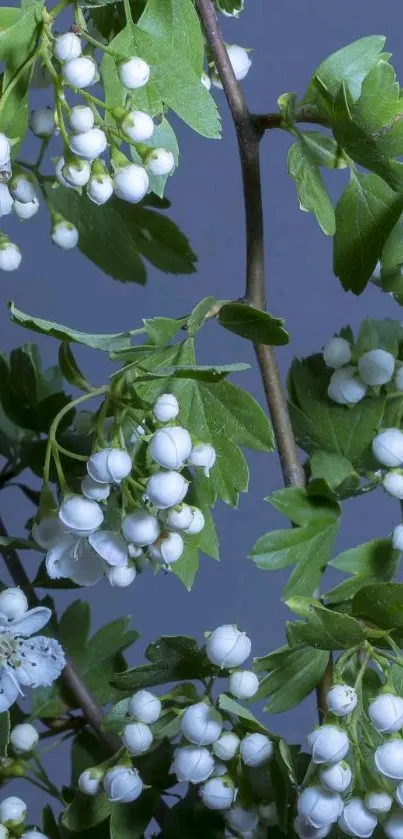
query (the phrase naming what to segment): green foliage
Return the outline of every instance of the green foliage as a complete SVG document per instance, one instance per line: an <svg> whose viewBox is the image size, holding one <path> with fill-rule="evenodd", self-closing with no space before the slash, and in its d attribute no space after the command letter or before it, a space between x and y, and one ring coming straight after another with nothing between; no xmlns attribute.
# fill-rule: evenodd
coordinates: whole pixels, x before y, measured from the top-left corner
<svg viewBox="0 0 403 839"><path fill-rule="evenodd" d="M259 732L267 735L267 728L259 722L253 714L246 708L231 697L224 693L221 693L218 699L218 706L221 712L231 720L238 720L246 732Z"/></svg>
<svg viewBox="0 0 403 839"><path fill-rule="evenodd" d="M261 680L257 698L268 699L264 709L270 713L281 713L289 710L299 704L316 686L325 672L329 659L329 654L326 650L307 648L290 649L286 646L263 657L255 659L254 664L256 670L268 674Z"/></svg>
<svg viewBox="0 0 403 839"><path fill-rule="evenodd" d="M354 575L335 587L324 596L329 603L336 603L352 599L355 593L370 582L381 581L387 582L391 580L396 572L400 553L394 550L390 539L375 539L343 552L330 561L330 565L343 572Z"/></svg>
<svg viewBox="0 0 403 839"><path fill-rule="evenodd" d="M350 460L342 455L338 455L330 452L318 450L311 456L309 462L310 480L307 488L308 494L321 495L333 499L342 499L347 498L356 493L360 486L361 481Z"/></svg>
<svg viewBox="0 0 403 839"><path fill-rule="evenodd" d="M359 98L364 79L372 69L379 62L385 42L385 37L375 35L362 38L333 53L318 66L313 75L313 79L304 98L304 102L316 105L320 107L321 101L318 90L324 89L330 97L335 98L343 84L347 87L354 101ZM316 82L320 82L320 86Z"/></svg>
<svg viewBox="0 0 403 839"><path fill-rule="evenodd" d="M290 647L299 649L308 646L331 651L333 650L348 649L363 643L365 639L364 631L360 623L348 615L330 611L319 605L311 607L308 622L287 623L287 638Z"/></svg>
<svg viewBox="0 0 403 839"><path fill-rule="evenodd" d="M0 31L0 63L5 64L5 69L1 79L0 118L0 131L13 140L18 140L20 144L26 132L28 123L28 92L39 34L39 23L43 2L39 2L33 6L28 8L14 20L15 10L6 8L0 10L2 25Z"/></svg>
<svg viewBox="0 0 403 839"><path fill-rule="evenodd" d="M319 169L317 150L312 148L306 140L305 134L301 133L296 143L291 146L288 153L287 164L288 174L294 179L298 196L300 209L307 212L314 212L319 225L325 234L334 235L336 227L334 209L323 182ZM337 147L335 143L335 160L337 153ZM323 136L318 133L318 137Z"/></svg>
<svg viewBox="0 0 403 839"><path fill-rule="evenodd" d="M62 383L57 368L52 367L43 372L39 350L35 344L26 344L12 351L8 358L4 353L0 354L0 401L5 414L9 420L22 428L38 433L47 432L56 413L71 400L62 390Z"/></svg>
<svg viewBox="0 0 403 839"><path fill-rule="evenodd" d="M403 629L403 585L396 583L377 582L363 587L355 594L352 603L352 611L353 615L366 620L369 624L374 625L382 629Z"/></svg>
<svg viewBox="0 0 403 839"><path fill-rule="evenodd" d="M8 711L7 711L0 714L0 758L5 758L7 755L10 733L11 726L10 725L10 715Z"/></svg>
<svg viewBox="0 0 403 839"><path fill-rule="evenodd" d="M69 831L78 832L94 827L100 824L108 818L112 809L112 805L108 800L105 793L101 793L92 798L78 792L72 803L67 807L62 816L62 823Z"/></svg>
<svg viewBox="0 0 403 839"><path fill-rule="evenodd" d="M216 674L216 669L208 660L204 650L199 648L195 640L186 636L163 636L157 641L149 645L146 650L145 655L150 663L129 669L125 672L115 675L113 683L118 689L133 692L142 688L146 688L179 680L202 680Z"/></svg>
<svg viewBox="0 0 403 839"><path fill-rule="evenodd" d="M261 311L243 303L228 303L220 308L218 315L218 320L220 324L230 331L259 344L276 345L283 345L289 343L289 336L283 327L284 320L280 318L276 318L266 312Z"/></svg>
<svg viewBox="0 0 403 839"><path fill-rule="evenodd" d="M155 814L158 799L158 795L152 788L144 791L140 798L136 801L128 804L115 804L112 809L110 824L110 835L111 839L142 839L145 830Z"/></svg>
<svg viewBox="0 0 403 839"><path fill-rule="evenodd" d="M10 302L9 307L11 314L11 320L15 323L28 329L56 338L61 341L69 341L85 345L94 349L110 352L111 351L130 347L130 332L121 333L109 335L96 335L77 331L61 325L39 318L35 318L25 314L16 308L14 303Z"/></svg>

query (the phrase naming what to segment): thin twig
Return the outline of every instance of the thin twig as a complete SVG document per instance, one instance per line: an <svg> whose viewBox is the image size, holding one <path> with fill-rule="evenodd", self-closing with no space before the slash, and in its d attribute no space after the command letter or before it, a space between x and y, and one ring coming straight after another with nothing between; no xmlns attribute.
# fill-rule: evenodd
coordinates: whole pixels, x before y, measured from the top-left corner
<svg viewBox="0 0 403 839"><path fill-rule="evenodd" d="M260 133L262 133L268 130L285 127L283 115L279 112L272 113L253 115L251 117L256 130ZM315 124L330 128L329 120L325 117L315 114L315 112L307 107L301 107L296 110L295 115L295 121L299 123Z"/></svg>
<svg viewBox="0 0 403 839"><path fill-rule="evenodd" d="M281 115L254 116L249 113L244 97L233 70L218 23L212 0L196 0L196 4L228 103L237 135L243 184L246 232L246 272L245 303L260 309L265 309L264 242L263 211L260 165L260 142L267 127L281 127ZM304 487L306 482L303 468L300 462L296 443L273 347L255 345L256 352L266 400L269 408L280 459L285 486ZM326 707L326 696L331 676L330 669L317 687L318 710L320 718Z"/></svg>

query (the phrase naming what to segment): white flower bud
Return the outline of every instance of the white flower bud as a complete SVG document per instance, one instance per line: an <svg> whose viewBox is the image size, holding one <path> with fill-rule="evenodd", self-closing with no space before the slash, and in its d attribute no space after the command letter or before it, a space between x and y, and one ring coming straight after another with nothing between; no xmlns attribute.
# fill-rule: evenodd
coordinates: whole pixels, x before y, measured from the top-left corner
<svg viewBox="0 0 403 839"><path fill-rule="evenodd" d="M205 518L201 510L196 507L192 506L191 508L192 514L192 520L189 526L183 530L185 533L191 535L196 535L202 531L205 525Z"/></svg>
<svg viewBox="0 0 403 839"><path fill-rule="evenodd" d="M91 168L89 162L86 160L78 160L78 159L73 162L66 163L63 169L63 175L65 179L71 186L78 187L84 186L88 183L91 173Z"/></svg>
<svg viewBox="0 0 403 839"><path fill-rule="evenodd" d="M249 657L251 650L251 641L247 635L239 630L233 625L222 625L213 631L206 642L206 652L210 661L221 668L233 668L238 667Z"/></svg>
<svg viewBox="0 0 403 839"><path fill-rule="evenodd" d="M11 195L7 185L0 183L0 218L9 214L10 214L13 208L13 199Z"/></svg>
<svg viewBox="0 0 403 839"><path fill-rule="evenodd" d="M339 819L338 823L341 830L351 836L360 837L370 837L375 829L377 823L377 819L375 815L367 809L363 801L358 798L352 798L345 806L342 814Z"/></svg>
<svg viewBox="0 0 403 839"><path fill-rule="evenodd" d="M211 88L211 80L208 74L207 74L203 71L201 79L201 82L208 92Z"/></svg>
<svg viewBox="0 0 403 839"><path fill-rule="evenodd" d="M211 754L205 747L186 746L176 749L171 769L176 775L179 782L188 782L197 784L207 780L214 770L214 760Z"/></svg>
<svg viewBox="0 0 403 839"><path fill-rule="evenodd" d="M399 391L403 391L403 366L401 366L396 372L394 381L396 389Z"/></svg>
<svg viewBox="0 0 403 839"><path fill-rule="evenodd" d="M128 113L123 120L121 126L122 130L130 139L133 143L141 143L150 139L154 132L155 127L153 119L147 112L134 110Z"/></svg>
<svg viewBox="0 0 403 839"><path fill-rule="evenodd" d="M94 480L102 483L107 482L119 483L124 479L129 476L132 469L132 460L129 454L125 450L114 448L108 448L91 455L87 463L87 472Z"/></svg>
<svg viewBox="0 0 403 839"><path fill-rule="evenodd" d="M177 508L173 508L166 513L163 517L164 522L171 528L177 530L186 530L191 525L193 518L193 508L186 504L182 504Z"/></svg>
<svg viewBox="0 0 403 839"><path fill-rule="evenodd" d="M90 107L82 105L76 105L71 110L69 116L69 121L71 129L78 134L90 131L94 126L95 121L94 114Z"/></svg>
<svg viewBox="0 0 403 839"><path fill-rule="evenodd" d="M215 709L203 702L199 702L187 708L182 716L180 725L183 736L190 742L196 745L203 746L212 744L221 736L223 721L220 713Z"/></svg>
<svg viewBox="0 0 403 839"><path fill-rule="evenodd" d="M148 751L153 741L153 735L148 725L142 722L141 722L127 724L123 731L122 740L125 747L131 755L138 755Z"/></svg>
<svg viewBox="0 0 403 839"><path fill-rule="evenodd" d="M69 60L78 58L81 54L82 50L80 38L75 34L71 32L68 32L56 37L54 45L54 55L61 63Z"/></svg>
<svg viewBox="0 0 403 839"><path fill-rule="evenodd" d="M243 80L247 75L252 63L247 51L243 48L234 44L227 46L227 51L236 79L239 81Z"/></svg>
<svg viewBox="0 0 403 839"><path fill-rule="evenodd" d="M37 137L44 138L49 137L54 134L56 127L54 113L52 109L48 107L40 109L31 112L30 123L31 130Z"/></svg>
<svg viewBox="0 0 403 839"><path fill-rule="evenodd" d="M375 765L379 772L386 777L395 780L403 780L403 740L392 740L379 745L375 752Z"/></svg>
<svg viewBox="0 0 403 839"><path fill-rule="evenodd" d="M274 826L278 824L278 815L276 806L274 802L266 804L262 804L258 806L258 810L260 819L266 826Z"/></svg>
<svg viewBox="0 0 403 839"><path fill-rule="evenodd" d="M66 250L72 249L77 246L79 238L78 230L72 223L65 221L61 221L56 223L51 232L51 238L54 244L60 248Z"/></svg>
<svg viewBox="0 0 403 839"><path fill-rule="evenodd" d="M214 771L213 773L214 777L223 777L223 776L228 774L228 768L225 763L217 760L215 760L214 765Z"/></svg>
<svg viewBox="0 0 403 839"><path fill-rule="evenodd" d="M0 822L7 827L15 827L23 823L25 820L27 812L27 808L25 802L18 797L12 796L4 799L0 804Z"/></svg>
<svg viewBox="0 0 403 839"><path fill-rule="evenodd" d="M224 731L218 739L213 744L213 750L215 754L220 760L227 761L232 760L238 752L240 744L240 738L232 732Z"/></svg>
<svg viewBox="0 0 403 839"><path fill-rule="evenodd" d="M114 177L114 187L116 195L120 198L130 203L138 203L144 198L148 191L149 187L149 178L145 168L136 164L130 164L117 171Z"/></svg>
<svg viewBox="0 0 403 839"><path fill-rule="evenodd" d="M312 755L312 761L317 764L328 763L337 763L345 757L349 749L349 740L346 732L332 725L324 725L313 731L308 737L308 747Z"/></svg>
<svg viewBox="0 0 403 839"><path fill-rule="evenodd" d="M18 619L22 617L28 609L28 601L24 592L18 587L11 587L3 590L0 594L0 612L8 618L9 620Z"/></svg>
<svg viewBox="0 0 403 839"><path fill-rule="evenodd" d="M231 673L229 680L229 690L232 695L240 699L249 699L255 695L259 687L259 682L258 678L254 672L249 670L239 670Z"/></svg>
<svg viewBox="0 0 403 839"><path fill-rule="evenodd" d="M372 812L382 814L390 811L393 801L391 795L383 791L371 791L366 795L364 803L367 809ZM399 784L397 789L403 785ZM402 806L403 804L403 797L402 799Z"/></svg>
<svg viewBox="0 0 403 839"><path fill-rule="evenodd" d="M109 530L98 530L88 536L88 542L96 553L111 566L126 566L128 559L127 545L123 537Z"/></svg>
<svg viewBox="0 0 403 839"><path fill-rule="evenodd" d="M396 428L389 428L377 434L372 443L372 451L377 461L383 465L390 467L399 467L403 462L403 432Z"/></svg>
<svg viewBox="0 0 403 839"><path fill-rule="evenodd" d="M358 700L357 694L354 688L344 684L336 684L327 692L327 707L329 712L339 717L343 717L349 715L356 708Z"/></svg>
<svg viewBox="0 0 403 839"><path fill-rule="evenodd" d="M30 830L24 831L20 838L21 839L48 839L48 837L40 831L36 829L34 829ZM0 832L0 839L4 839L4 838L1 834L1 830Z"/></svg>
<svg viewBox="0 0 403 839"><path fill-rule="evenodd" d="M105 204L111 197L113 193L113 182L111 177L107 174L101 175L93 175L90 179L86 190L88 198L94 203L99 206Z"/></svg>
<svg viewBox="0 0 403 839"><path fill-rule="evenodd" d="M356 404L364 398L367 390L367 386L360 378L357 373L355 368L351 366L347 366L338 369L332 374L327 391L329 398L338 404L345 405L349 405Z"/></svg>
<svg viewBox="0 0 403 839"><path fill-rule="evenodd" d="M257 808L253 806L249 808L245 808L240 805L236 805L225 813L225 818L230 827L235 831L242 834L248 831L252 831L257 826L259 819L259 814Z"/></svg>
<svg viewBox="0 0 403 839"><path fill-rule="evenodd" d="M401 524L395 527L392 534L392 545L394 549L403 552L403 525Z"/></svg>
<svg viewBox="0 0 403 839"><path fill-rule="evenodd" d="M10 741L13 749L16 754L22 754L30 752L34 750L39 740L39 735L36 729L28 723L17 724L11 731L10 736Z"/></svg>
<svg viewBox="0 0 403 839"><path fill-rule="evenodd" d="M55 168L55 175L58 182L64 187L70 189L74 189L73 185L68 182L64 176L63 171L65 165L65 161L64 157L60 157L57 162Z"/></svg>
<svg viewBox="0 0 403 839"><path fill-rule="evenodd" d="M298 814L308 821L310 825L316 828L320 828L326 825L336 822L342 811L343 807L343 803L340 794L323 789L318 786L313 787L306 787L300 794L297 803Z"/></svg>
<svg viewBox="0 0 403 839"><path fill-rule="evenodd" d="M208 809L215 810L226 810L233 804L235 791L231 783L227 783L220 778L216 777L207 781L200 789L200 795L204 804Z"/></svg>
<svg viewBox="0 0 403 839"><path fill-rule="evenodd" d="M157 430L154 434L151 440L149 448L150 454L153 460L161 466L168 469L175 470L181 469L192 451L192 442L188 431L180 426L171 426Z"/></svg>
<svg viewBox="0 0 403 839"><path fill-rule="evenodd" d="M136 577L136 570L134 566L125 565L120 567L111 567L107 573L107 577L110 583L113 587L127 587L133 583Z"/></svg>
<svg viewBox="0 0 403 839"><path fill-rule="evenodd" d="M403 725L403 698L390 693L382 693L369 705L368 714L372 723L377 731L387 734L398 731Z"/></svg>
<svg viewBox="0 0 403 839"><path fill-rule="evenodd" d="M336 763L331 765L322 767L319 774L320 780L322 784L327 790L340 793L344 792L350 785L352 778L352 773L348 764L340 763Z"/></svg>
<svg viewBox="0 0 403 839"><path fill-rule="evenodd" d="M155 148L147 157L145 163L147 169L153 176L165 176L171 174L175 166L175 160L172 152L163 148Z"/></svg>
<svg viewBox="0 0 403 839"><path fill-rule="evenodd" d="M179 560L183 553L184 547L183 539L179 533L170 531L163 533L155 543L149 545L148 550L149 556L154 560L162 564L170 565Z"/></svg>
<svg viewBox="0 0 403 839"><path fill-rule="evenodd" d="M0 166L3 166L9 163L11 154L11 147L9 142L6 136L2 133L0 133Z"/></svg>
<svg viewBox="0 0 403 839"><path fill-rule="evenodd" d="M141 795L143 788L143 784L141 779L137 770L123 766L116 766L106 772L103 781L103 785L107 796L110 801L116 803L128 803L137 800Z"/></svg>
<svg viewBox="0 0 403 839"><path fill-rule="evenodd" d="M389 382L393 376L395 365L395 360L392 354L382 349L374 349L363 354L358 361L358 369L362 380L367 384L371 386L383 385Z"/></svg>
<svg viewBox="0 0 403 839"><path fill-rule="evenodd" d="M97 67L93 59L86 56L82 56L69 60L64 64L62 69L63 77L66 83L75 88L82 89L87 88L95 82L97 75Z"/></svg>
<svg viewBox="0 0 403 839"><path fill-rule="evenodd" d="M333 827L331 823L320 828L314 828L301 816L297 816L293 823L294 831L300 839L325 839L331 831Z"/></svg>
<svg viewBox="0 0 403 839"><path fill-rule="evenodd" d="M70 137L70 148L73 153L86 160L93 160L101 155L107 149L107 139L105 133L100 128L96 127L86 132L75 134Z"/></svg>
<svg viewBox="0 0 403 839"><path fill-rule="evenodd" d="M158 472L151 476L148 481L146 493L151 502L159 509L166 509L170 507L178 505L184 498L188 489L188 483L182 475L175 471L168 471L166 472Z"/></svg>
<svg viewBox="0 0 403 839"><path fill-rule="evenodd" d="M202 443L194 446L188 458L188 464L191 465L204 468L204 473L208 478L210 469L214 466L216 459L216 453L214 447L211 445Z"/></svg>
<svg viewBox="0 0 403 839"><path fill-rule="evenodd" d="M97 502L82 497L78 495L72 495L63 502L59 511L59 517L62 523L67 528L73 532L81 534L90 533L98 528L102 524L104 516L101 508Z"/></svg>
<svg viewBox="0 0 403 839"><path fill-rule="evenodd" d="M109 483L101 483L94 480L88 475L81 481L81 493L87 498L91 500L98 501L105 500L110 495L110 487Z"/></svg>
<svg viewBox="0 0 403 839"><path fill-rule="evenodd" d="M126 540L139 547L145 547L155 542L159 535L160 531L160 526L157 518L146 511L139 510L126 516L123 520L122 525L122 531Z"/></svg>
<svg viewBox="0 0 403 839"><path fill-rule="evenodd" d="M245 736L241 742L240 747L240 753L243 763L247 766L259 767L262 766L272 759L274 751L273 743L265 735L258 733L253 733Z"/></svg>
<svg viewBox="0 0 403 839"><path fill-rule="evenodd" d="M159 396L153 407L153 413L156 420L162 423L168 422L176 419L179 413L179 406L178 401L173 394L166 393Z"/></svg>
<svg viewBox="0 0 403 839"><path fill-rule="evenodd" d="M348 341L340 337L333 337L325 345L323 353L323 358L327 367L335 369L339 368L349 363L351 359L351 349Z"/></svg>
<svg viewBox="0 0 403 839"><path fill-rule="evenodd" d="M393 471L389 471L384 477L382 483L383 487L387 493L393 497L403 500L403 475Z"/></svg>
<svg viewBox="0 0 403 839"><path fill-rule="evenodd" d="M141 557L143 554L143 549L132 544L128 544L128 553L130 558L133 559Z"/></svg>
<svg viewBox="0 0 403 839"><path fill-rule="evenodd" d="M13 205L13 209L16 216L21 220L27 220L33 217L38 212L40 204L39 205L39 201L36 197L32 202L24 203L18 201L14 201Z"/></svg>
<svg viewBox="0 0 403 839"><path fill-rule="evenodd" d="M162 712L161 702L157 696L149 691L144 690L140 690L131 697L129 705L129 714L136 719L147 724L152 724L158 720Z"/></svg>
<svg viewBox="0 0 403 839"><path fill-rule="evenodd" d="M94 770L90 768L83 771L78 778L78 786L81 792L89 796L96 796L100 791L102 777L94 766Z"/></svg>
<svg viewBox="0 0 403 839"><path fill-rule="evenodd" d="M34 184L28 176L22 174L14 177L8 185L9 190L14 199L22 203L29 203L35 200L37 196Z"/></svg>
<svg viewBox="0 0 403 839"><path fill-rule="evenodd" d="M403 839L403 813L395 812L390 817L382 826L387 839Z"/></svg>
<svg viewBox="0 0 403 839"><path fill-rule="evenodd" d="M21 250L13 243L8 241L0 244L0 270L10 272L18 269L22 259Z"/></svg>
<svg viewBox="0 0 403 839"><path fill-rule="evenodd" d="M118 69L121 82L124 87L128 89L137 89L143 87L148 82L150 75L150 66L142 59L138 57L132 57L120 64Z"/></svg>

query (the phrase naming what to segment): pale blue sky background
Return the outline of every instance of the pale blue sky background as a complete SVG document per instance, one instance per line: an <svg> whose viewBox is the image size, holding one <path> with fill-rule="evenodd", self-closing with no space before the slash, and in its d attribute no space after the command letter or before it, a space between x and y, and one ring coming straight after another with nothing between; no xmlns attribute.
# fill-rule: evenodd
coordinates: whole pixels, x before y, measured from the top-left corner
<svg viewBox="0 0 403 839"><path fill-rule="evenodd" d="M235 140L222 92L214 92L223 114L223 141L207 141L176 121L181 151L180 168L170 182L168 195L172 202L172 217L188 236L199 258L198 274L187 277L168 277L150 268L147 288L116 283L76 252L63 253L51 246L45 212L23 225L6 218L3 229L23 246L24 259L19 273L0 276L1 350L8 350L28 340L37 340L48 365L57 360L57 342L24 332L9 322L5 303L11 297L23 311L89 331L121 331L139 326L141 318L157 315L181 316L208 294L235 299L243 293L244 237L240 177ZM204 631L224 622L237 622L251 635L254 655L262 655L284 643L284 620L291 616L279 601L287 573L267 574L257 570L245 557L259 534L286 524L262 499L282 484L277 455L248 455L251 470L250 494L242 497L238 512L219 504L215 516L221 544L221 564L204 557L192 594L188 594L174 576L144 574L130 589L111 589L106 582L84 592L92 606L94 628L122 614L131 614L142 639L128 654L131 664L142 663L145 644L163 634L190 634L201 640ZM363 317L402 317L394 301L371 287L360 299L343 293L332 273L332 242L322 234L312 216L300 211L285 166L289 137L274 131L262 142L263 178L266 220L268 305L273 314L285 317L293 344L278 351L284 377L293 355L306 355L319 349L332 333L348 322L355 330ZM265 0L245 0L246 10L238 22L221 19L228 42L253 48L253 66L243 86L252 111L262 112L276 109L276 96L293 89L301 96L316 65L328 54L363 35L385 34L400 80L403 75L401 43L402 8L398 0L382 4L371 0L340 0L333 4L301 0L297 3L269 3ZM386 536L398 519L398 505L379 493L347 505L337 548L344 549L371 538ZM253 369L233 380L263 400L251 346L212 323L202 331L199 341L199 363L248 361ZM299 743L314 721L314 702L309 700L290 714L267 719L268 726ZM10 532L19 533L32 509L12 488L1 496L2 509ZM104 360L98 354L81 352L79 358L92 381L101 383L107 371ZM335 197L345 181L345 174L332 174L330 181ZM51 771L66 782L68 769L55 760ZM56 598L61 607L75 597L67 593ZM13 791L27 795L26 785L14 784Z"/></svg>

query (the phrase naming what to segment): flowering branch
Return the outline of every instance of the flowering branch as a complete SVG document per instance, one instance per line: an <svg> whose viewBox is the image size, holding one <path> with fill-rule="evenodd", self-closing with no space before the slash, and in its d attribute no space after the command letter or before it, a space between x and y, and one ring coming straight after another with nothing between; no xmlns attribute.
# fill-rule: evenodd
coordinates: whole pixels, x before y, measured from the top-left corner
<svg viewBox="0 0 403 839"><path fill-rule="evenodd" d="M235 76L219 26L212 0L196 0L196 4L228 103L237 135L243 183L246 231L246 273L245 302L264 311L266 307L264 261L264 233L261 177L260 166L260 142L267 127L281 126L281 114L255 118L249 112L239 84ZM285 486L304 487L306 482L303 468L299 460L297 447L279 373L275 352L272 347L255 344L255 348L266 399L272 420ZM320 717L326 708L326 695L331 684L332 670L330 665L317 687L318 708Z"/></svg>

